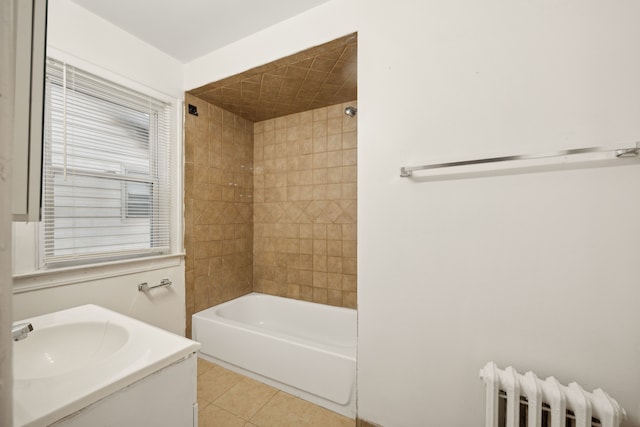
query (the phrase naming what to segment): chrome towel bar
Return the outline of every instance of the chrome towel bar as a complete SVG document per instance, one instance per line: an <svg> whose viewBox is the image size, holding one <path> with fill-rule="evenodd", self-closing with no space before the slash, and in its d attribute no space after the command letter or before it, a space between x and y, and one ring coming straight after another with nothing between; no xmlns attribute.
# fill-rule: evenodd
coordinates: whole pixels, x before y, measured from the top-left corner
<svg viewBox="0 0 640 427"><path fill-rule="evenodd" d="M138 290L141 292L145 292L145 293L153 289L161 287L170 286L172 285L172 282L168 279L162 279L159 285L149 286L146 282L138 284Z"/></svg>
<svg viewBox="0 0 640 427"><path fill-rule="evenodd" d="M477 159L416 166L406 166L400 168L400 177L411 177L414 171L438 169L444 168L475 165L490 163L494 163L523 160L532 160L548 158L569 156L588 153L607 152L613 152L616 158L622 158L635 157L640 154L640 141L635 147L618 149L613 149L605 147L595 147L563 150L554 152L547 153L507 156Z"/></svg>

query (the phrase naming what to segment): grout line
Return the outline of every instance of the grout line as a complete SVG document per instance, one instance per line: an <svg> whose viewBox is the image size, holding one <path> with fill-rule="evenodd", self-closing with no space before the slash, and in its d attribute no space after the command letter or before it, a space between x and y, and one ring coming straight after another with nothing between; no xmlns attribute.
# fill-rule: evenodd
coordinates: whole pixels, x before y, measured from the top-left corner
<svg viewBox="0 0 640 427"><path fill-rule="evenodd" d="M258 409L248 421L255 424L259 426L258 424L253 422L253 420L265 407L267 405L280 393L282 392L281 390L277 389L276 388L276 393L275 393Z"/></svg>
<svg viewBox="0 0 640 427"><path fill-rule="evenodd" d="M214 403L211 403L204 408L199 408L199 414L198 412L199 419L199 423L203 422L206 420L203 416L204 409L214 405L217 409L222 411L236 418L238 418L245 422L251 422L245 418L227 410L219 406ZM212 421L208 419L207 417L207 420Z"/></svg>
<svg viewBox="0 0 640 427"><path fill-rule="evenodd" d="M229 414L246 422L250 422L250 419L248 419L242 416L228 410L214 403L211 404L215 406L219 409Z"/></svg>

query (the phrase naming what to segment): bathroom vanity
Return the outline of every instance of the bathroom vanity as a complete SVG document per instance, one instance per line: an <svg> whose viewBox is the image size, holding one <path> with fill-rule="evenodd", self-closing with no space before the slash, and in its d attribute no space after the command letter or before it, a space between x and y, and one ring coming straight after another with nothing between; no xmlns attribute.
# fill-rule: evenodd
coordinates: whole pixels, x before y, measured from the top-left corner
<svg viewBox="0 0 640 427"><path fill-rule="evenodd" d="M66 417L52 425L56 427L117 426L189 426L197 427L196 384L195 372L197 356L192 355L187 358L148 376L100 400L93 404Z"/></svg>
<svg viewBox="0 0 640 427"><path fill-rule="evenodd" d="M24 339L14 342L14 425L34 427L43 426L77 427L91 425L127 427L146 425L173 427L197 425L197 407L196 392L198 343L101 307L92 304L19 321L32 324L34 330Z"/></svg>

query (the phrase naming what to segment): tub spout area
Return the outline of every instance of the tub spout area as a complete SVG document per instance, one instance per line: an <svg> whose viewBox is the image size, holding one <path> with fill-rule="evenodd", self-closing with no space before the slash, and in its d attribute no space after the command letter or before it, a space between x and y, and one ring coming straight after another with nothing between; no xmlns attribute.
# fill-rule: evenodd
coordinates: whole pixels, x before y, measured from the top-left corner
<svg viewBox="0 0 640 427"><path fill-rule="evenodd" d="M33 327L31 323L25 322L27 323L20 323L12 325L12 333L13 341L19 341L27 338L28 334L33 331Z"/></svg>

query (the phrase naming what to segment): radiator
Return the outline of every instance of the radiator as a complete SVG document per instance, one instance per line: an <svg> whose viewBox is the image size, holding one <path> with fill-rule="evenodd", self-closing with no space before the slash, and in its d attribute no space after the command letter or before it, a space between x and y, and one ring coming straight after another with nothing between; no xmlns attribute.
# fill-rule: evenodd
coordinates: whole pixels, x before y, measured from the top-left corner
<svg viewBox="0 0 640 427"><path fill-rule="evenodd" d="M510 366L504 370L498 368L493 362L489 362L479 373L486 387L486 427L619 427L622 420L626 418L626 414L616 401L600 388L588 393L574 381L567 386L561 384L552 376L545 380L539 379L532 371L522 375Z"/></svg>

